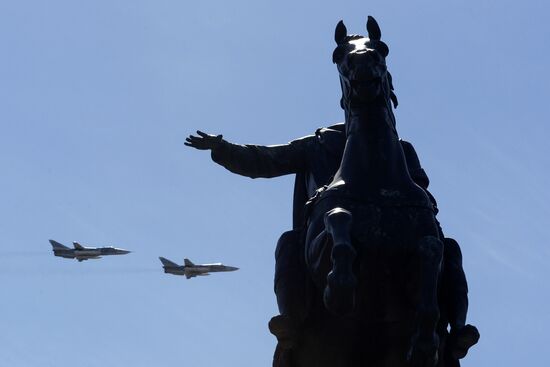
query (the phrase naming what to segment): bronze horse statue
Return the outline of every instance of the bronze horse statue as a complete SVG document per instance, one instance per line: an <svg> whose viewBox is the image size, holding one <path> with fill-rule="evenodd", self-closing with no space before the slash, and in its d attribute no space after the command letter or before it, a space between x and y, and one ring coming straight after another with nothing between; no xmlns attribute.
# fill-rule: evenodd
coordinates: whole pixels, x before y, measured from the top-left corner
<svg viewBox="0 0 550 367"><path fill-rule="evenodd" d="M331 182L310 201L305 250L306 267L314 285L313 306L305 325L301 343L294 350L291 364L300 367L432 367L436 365L439 340L435 331L439 316L437 297L437 284L442 258L443 245L439 236L432 205L424 190L414 183L410 176L397 132L392 106L397 104L385 59L390 49L381 40L381 31L375 19L369 16L367 24L368 37L348 34L343 21L338 23L335 33L336 48L333 54L333 62L337 65L342 91L341 105L345 112L346 145L340 166Z"/></svg>

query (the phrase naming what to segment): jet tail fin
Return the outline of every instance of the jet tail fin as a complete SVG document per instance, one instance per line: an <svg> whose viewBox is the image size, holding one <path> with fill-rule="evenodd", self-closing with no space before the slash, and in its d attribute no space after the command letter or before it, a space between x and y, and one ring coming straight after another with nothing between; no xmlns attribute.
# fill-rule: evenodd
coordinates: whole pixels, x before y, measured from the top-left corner
<svg viewBox="0 0 550 367"><path fill-rule="evenodd" d="M185 266L189 266L192 267L196 265L191 261L189 259L185 258L184 260L184 264Z"/></svg>
<svg viewBox="0 0 550 367"><path fill-rule="evenodd" d="M49 241L52 246L54 250L64 250L69 249L69 248L54 240L50 239Z"/></svg>
<svg viewBox="0 0 550 367"><path fill-rule="evenodd" d="M74 248L78 250L83 250L86 248L83 246L79 243L75 241L73 243Z"/></svg>
<svg viewBox="0 0 550 367"><path fill-rule="evenodd" d="M179 265L163 257L159 257L160 261L162 262L163 266L174 267L180 266Z"/></svg>

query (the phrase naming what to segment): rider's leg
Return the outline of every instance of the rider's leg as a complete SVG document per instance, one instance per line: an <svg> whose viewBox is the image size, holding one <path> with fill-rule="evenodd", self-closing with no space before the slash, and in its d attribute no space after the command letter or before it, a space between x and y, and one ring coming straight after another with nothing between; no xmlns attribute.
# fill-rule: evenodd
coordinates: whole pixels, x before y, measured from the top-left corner
<svg viewBox="0 0 550 367"><path fill-rule="evenodd" d="M441 278L441 288L443 305L446 309L449 322L451 329L447 344L447 353L449 353L455 358L462 358L466 355L469 348L478 342L479 338L479 333L475 327L471 325L466 325L466 318L468 307L468 288L466 279L462 264L462 254L458 243L453 238L444 238L444 271Z"/></svg>
<svg viewBox="0 0 550 367"><path fill-rule="evenodd" d="M449 322L451 329L460 329L465 326L467 310L468 310L468 288L466 279L462 265L462 255L458 244L453 238L443 238L444 250L443 267L444 271L441 278L441 289L443 301L447 310Z"/></svg>
<svg viewBox="0 0 550 367"><path fill-rule="evenodd" d="M274 287L280 314L272 318L269 324L270 331L276 336L279 342L279 347L285 349L291 348L296 344L299 337L299 330L307 314L306 284L305 265L303 259L304 246L300 231L294 230L283 233L278 241L275 253L275 272Z"/></svg>
<svg viewBox="0 0 550 367"><path fill-rule="evenodd" d="M356 255L356 251L353 246L351 238L352 222L352 216L350 212L341 208L335 208L324 214L325 230L332 240L332 248L331 255L332 269L327 277L327 286L325 289L324 298L325 306L332 312L342 315L346 314L352 311L355 305L355 290L357 283L356 277L353 272L353 265Z"/></svg>
<svg viewBox="0 0 550 367"><path fill-rule="evenodd" d="M305 294L306 282L305 265L303 260L304 246L300 231L294 230L283 233L278 241L275 256L275 272L274 287L280 314L288 316L300 321L304 320L306 313L306 303Z"/></svg>
<svg viewBox="0 0 550 367"><path fill-rule="evenodd" d="M413 301L416 306L416 329L409 354L412 366L424 366L433 365L437 360L437 350L439 346L439 340L436 333L437 324L439 319L439 311L437 294L439 273L440 273L443 251L443 244L438 238L431 236L427 236L420 239L417 249L412 255L411 259L411 286Z"/></svg>

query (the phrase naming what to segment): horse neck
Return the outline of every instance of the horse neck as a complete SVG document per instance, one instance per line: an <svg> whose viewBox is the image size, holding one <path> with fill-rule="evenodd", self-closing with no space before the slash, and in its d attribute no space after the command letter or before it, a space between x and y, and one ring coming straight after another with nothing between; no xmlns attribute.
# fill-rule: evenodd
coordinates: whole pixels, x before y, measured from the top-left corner
<svg viewBox="0 0 550 367"><path fill-rule="evenodd" d="M382 97L361 107L346 108L346 143L340 167L330 186L333 187L345 185L348 192L355 196L375 198L381 195L395 193L401 194L416 190L407 168L404 154L395 129L395 121L389 100Z"/></svg>

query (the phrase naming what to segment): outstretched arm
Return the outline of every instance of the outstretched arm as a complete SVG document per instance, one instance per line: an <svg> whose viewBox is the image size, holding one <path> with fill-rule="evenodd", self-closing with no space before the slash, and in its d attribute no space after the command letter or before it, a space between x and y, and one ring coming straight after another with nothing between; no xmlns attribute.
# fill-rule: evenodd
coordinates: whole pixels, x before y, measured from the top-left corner
<svg viewBox="0 0 550 367"><path fill-rule="evenodd" d="M213 135L207 134L201 131L197 131L197 135L190 135L186 140L185 145L191 147L201 150L211 150L211 156L213 161L221 165L230 171L237 174L253 178L263 177L269 178L299 172L305 168L308 148L312 141L313 136L295 140L287 144L267 146L255 145L239 145L230 143L223 139L223 135Z"/></svg>

